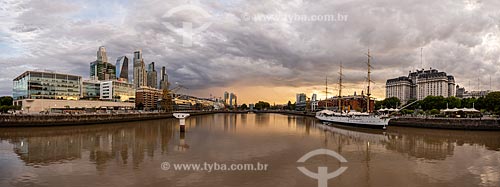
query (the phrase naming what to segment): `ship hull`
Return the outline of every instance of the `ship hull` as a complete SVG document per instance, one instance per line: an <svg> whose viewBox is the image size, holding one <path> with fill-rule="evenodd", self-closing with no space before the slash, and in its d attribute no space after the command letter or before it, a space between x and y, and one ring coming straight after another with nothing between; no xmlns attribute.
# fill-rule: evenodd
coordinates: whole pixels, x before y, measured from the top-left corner
<svg viewBox="0 0 500 187"><path fill-rule="evenodd" d="M361 127L366 128L381 129L385 129L388 125L389 119L383 119L376 117L368 116L370 117L358 117L336 116L316 116L316 118L323 122L326 122L334 124L346 126Z"/></svg>

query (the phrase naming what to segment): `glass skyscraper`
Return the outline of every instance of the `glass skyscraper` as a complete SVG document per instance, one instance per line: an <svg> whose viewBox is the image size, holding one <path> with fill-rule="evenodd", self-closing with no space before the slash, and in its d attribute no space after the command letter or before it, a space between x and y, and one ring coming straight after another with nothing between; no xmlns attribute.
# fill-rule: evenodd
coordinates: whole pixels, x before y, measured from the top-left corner
<svg viewBox="0 0 500 187"><path fill-rule="evenodd" d="M148 65L147 78L147 86L153 88L158 88L158 83L157 76L158 78L157 71L155 69L155 63L153 62Z"/></svg>
<svg viewBox="0 0 500 187"><path fill-rule="evenodd" d="M97 60L93 62L90 63L90 77L94 79L95 80L111 80L116 79L116 69L115 65L108 63L108 61L105 48L101 46L97 52Z"/></svg>
<svg viewBox="0 0 500 187"><path fill-rule="evenodd" d="M129 59L125 56L121 56L123 57L119 57L116 62L116 76L118 79L122 79L126 81L130 80L129 79L128 64Z"/></svg>

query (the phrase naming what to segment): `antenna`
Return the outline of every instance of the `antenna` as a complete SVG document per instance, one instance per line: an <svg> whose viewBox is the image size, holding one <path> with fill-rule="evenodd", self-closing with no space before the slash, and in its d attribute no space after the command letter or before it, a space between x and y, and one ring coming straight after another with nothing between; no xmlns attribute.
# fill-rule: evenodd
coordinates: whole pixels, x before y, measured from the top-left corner
<svg viewBox="0 0 500 187"><path fill-rule="evenodd" d="M490 83L489 81L490 86L489 84L489 89L491 92L492 88L491 75L490 74L489 79Z"/></svg>

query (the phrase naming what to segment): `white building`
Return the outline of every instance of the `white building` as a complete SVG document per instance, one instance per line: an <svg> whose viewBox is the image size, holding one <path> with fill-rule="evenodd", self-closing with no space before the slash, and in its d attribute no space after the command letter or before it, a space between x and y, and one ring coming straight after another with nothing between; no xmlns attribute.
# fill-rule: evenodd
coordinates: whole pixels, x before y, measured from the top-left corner
<svg viewBox="0 0 500 187"><path fill-rule="evenodd" d="M404 76L392 79L387 80L386 85L386 98L395 97L399 98L404 105L407 102L412 99L416 99L421 100L428 96L439 96L448 97L455 96L455 81L453 76L448 75L444 72L440 72L434 68L429 70L418 70L414 72L409 73L408 77Z"/></svg>
<svg viewBox="0 0 500 187"><path fill-rule="evenodd" d="M104 81L100 83L100 97L99 99L104 101L125 102L135 103L135 90L134 85L126 82L122 82L115 80L111 81Z"/></svg>

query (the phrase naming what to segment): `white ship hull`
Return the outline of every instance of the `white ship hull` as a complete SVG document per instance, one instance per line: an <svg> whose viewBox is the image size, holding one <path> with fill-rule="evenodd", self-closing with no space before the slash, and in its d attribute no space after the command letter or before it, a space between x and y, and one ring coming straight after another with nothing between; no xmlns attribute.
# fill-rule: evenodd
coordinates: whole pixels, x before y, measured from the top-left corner
<svg viewBox="0 0 500 187"><path fill-rule="evenodd" d="M317 113L316 118L324 122L334 123L337 124L349 126L358 126L363 127L374 128L385 129L389 122L390 118L382 118L381 116L365 115L361 116L349 115L330 115L318 114Z"/></svg>

